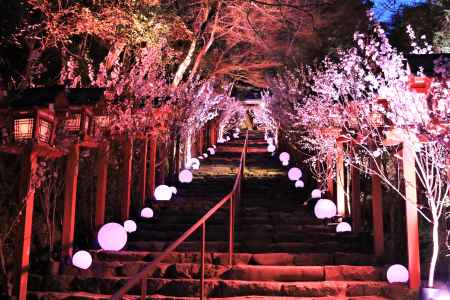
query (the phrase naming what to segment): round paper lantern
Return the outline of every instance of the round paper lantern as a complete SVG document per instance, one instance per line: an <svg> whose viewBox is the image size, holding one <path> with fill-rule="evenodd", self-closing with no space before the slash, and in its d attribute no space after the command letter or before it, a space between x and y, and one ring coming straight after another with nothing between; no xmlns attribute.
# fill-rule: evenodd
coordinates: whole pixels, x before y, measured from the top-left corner
<svg viewBox="0 0 450 300"><path fill-rule="evenodd" d="M408 282L409 278L409 273L407 268L402 265L398 264L397 264L390 266L387 271L387 279L389 283L404 283Z"/></svg>
<svg viewBox="0 0 450 300"><path fill-rule="evenodd" d="M213 144L212 146L215 150L217 146Z"/></svg>
<svg viewBox="0 0 450 300"><path fill-rule="evenodd" d="M78 251L72 256L72 265L81 269L87 269L91 266L92 262L92 257L89 252L82 250Z"/></svg>
<svg viewBox="0 0 450 300"><path fill-rule="evenodd" d="M124 227L117 223L107 223L100 228L97 238L100 246L103 250L112 251L119 251L126 245L127 239L127 233Z"/></svg>
<svg viewBox="0 0 450 300"><path fill-rule="evenodd" d="M208 158L208 154L207 153L203 153L203 157L206 158Z"/></svg>
<svg viewBox="0 0 450 300"><path fill-rule="evenodd" d="M210 155L215 155L215 153L216 153L214 148L211 148L210 153Z"/></svg>
<svg viewBox="0 0 450 300"><path fill-rule="evenodd" d="M234 133L233 136L235 139L239 138L239 133Z"/></svg>
<svg viewBox="0 0 450 300"><path fill-rule="evenodd" d="M191 183L193 179L193 175L192 174L189 170L185 169L186 170L182 170L179 174L179 181L182 183Z"/></svg>
<svg viewBox="0 0 450 300"><path fill-rule="evenodd" d="M170 187L173 194L176 195L177 193L177 188L173 186L171 187Z"/></svg>
<svg viewBox="0 0 450 300"><path fill-rule="evenodd" d="M276 147L272 144L271 144L267 147L267 151L273 153L276 149Z"/></svg>
<svg viewBox="0 0 450 300"><path fill-rule="evenodd" d="M151 208L147 207L146 207L141 210L141 217L146 218L153 218L154 214L153 210Z"/></svg>
<svg viewBox="0 0 450 300"><path fill-rule="evenodd" d="M269 137L268 139L267 137L267 143L269 144L273 144L273 138Z"/></svg>
<svg viewBox="0 0 450 300"><path fill-rule="evenodd" d="M282 152L279 156L279 158L281 162L288 161L290 160L290 156L289 153L286 152Z"/></svg>
<svg viewBox="0 0 450 300"><path fill-rule="evenodd" d="M304 182L301 180L297 180L295 183L295 187L298 188L303 188L304 186Z"/></svg>
<svg viewBox="0 0 450 300"><path fill-rule="evenodd" d="M311 197L315 199L316 198L321 198L322 194L321 190L317 189L314 189L311 193Z"/></svg>
<svg viewBox="0 0 450 300"><path fill-rule="evenodd" d="M189 161L191 161L191 165L194 170L198 170L200 166L200 162L199 159L195 158L193 158Z"/></svg>
<svg viewBox="0 0 450 300"><path fill-rule="evenodd" d="M126 220L124 223L124 227L127 232L130 233L135 232L137 230L137 226L135 222L132 220Z"/></svg>
<svg viewBox="0 0 450 300"><path fill-rule="evenodd" d="M283 161L282 164L282 166L288 166L289 165L289 161Z"/></svg>
<svg viewBox="0 0 450 300"><path fill-rule="evenodd" d="M314 212L317 218L320 219L332 218L336 215L337 211L336 205L335 205L333 201L326 199L320 199L316 204L314 208Z"/></svg>
<svg viewBox="0 0 450 300"><path fill-rule="evenodd" d="M199 156L198 158L199 160L203 160L205 158L203 156Z"/></svg>
<svg viewBox="0 0 450 300"><path fill-rule="evenodd" d="M171 199L172 195L172 190L169 186L165 185L160 185L155 189L154 196L157 201L168 201Z"/></svg>
<svg viewBox="0 0 450 300"><path fill-rule="evenodd" d="M336 232L351 232L352 230L351 225L349 223L345 222L342 222L338 224L336 228Z"/></svg>
<svg viewBox="0 0 450 300"><path fill-rule="evenodd" d="M288 172L288 177L291 181L295 181L299 180L302 176L302 172L299 168L295 167L292 167Z"/></svg>

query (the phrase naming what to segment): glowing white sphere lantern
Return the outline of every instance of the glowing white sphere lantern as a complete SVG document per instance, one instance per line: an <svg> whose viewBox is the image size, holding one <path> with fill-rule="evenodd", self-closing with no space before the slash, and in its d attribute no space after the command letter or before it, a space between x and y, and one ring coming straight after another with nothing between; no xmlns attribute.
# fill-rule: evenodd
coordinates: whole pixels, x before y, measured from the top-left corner
<svg viewBox="0 0 450 300"><path fill-rule="evenodd" d="M186 170L182 170L179 174L179 181L182 183L191 183L193 179L192 171L191 173L190 171L185 169Z"/></svg>
<svg viewBox="0 0 450 300"><path fill-rule="evenodd" d="M304 186L304 182L301 180L297 180L295 183L295 187L298 188L303 188Z"/></svg>
<svg viewBox="0 0 450 300"><path fill-rule="evenodd" d="M173 194L176 195L177 193L177 188L173 186L171 187L170 187Z"/></svg>
<svg viewBox="0 0 450 300"><path fill-rule="evenodd" d="M200 165L200 160L196 158L192 158L190 161L192 168L192 169L197 170L199 169Z"/></svg>
<svg viewBox="0 0 450 300"><path fill-rule="evenodd" d="M208 158L208 154L207 153L203 153L203 157L206 158Z"/></svg>
<svg viewBox="0 0 450 300"><path fill-rule="evenodd" d="M127 233L125 229L121 224L115 223L107 223L101 227L98 233L97 238L100 246L103 250L110 251L119 251L124 248L127 242Z"/></svg>
<svg viewBox="0 0 450 300"><path fill-rule="evenodd" d="M213 144L212 147L212 148L216 149L217 147L217 146Z"/></svg>
<svg viewBox="0 0 450 300"><path fill-rule="evenodd" d="M316 217L319 219L333 218L336 214L337 210L336 206L333 201L326 199L320 199L316 204L314 208L314 212Z"/></svg>
<svg viewBox="0 0 450 300"><path fill-rule="evenodd" d="M279 156L279 158L281 162L288 161L290 160L290 156L289 153L286 152L282 152Z"/></svg>
<svg viewBox="0 0 450 300"><path fill-rule="evenodd" d="M89 252L82 250L78 251L72 256L72 265L81 269L85 270L89 268L91 266L92 262L92 257Z"/></svg>
<svg viewBox="0 0 450 300"><path fill-rule="evenodd" d="M137 229L137 224L132 220L126 220L124 223L124 229L129 233L135 232Z"/></svg>
<svg viewBox="0 0 450 300"><path fill-rule="evenodd" d="M235 139L239 138L239 133L234 133L233 136Z"/></svg>
<svg viewBox="0 0 450 300"><path fill-rule="evenodd" d="M283 161L282 164L282 166L288 166L289 165L289 161L287 160L288 161Z"/></svg>
<svg viewBox="0 0 450 300"><path fill-rule="evenodd" d="M151 208L147 207L146 207L141 210L141 217L149 219L149 218L153 218L154 214L153 210Z"/></svg>
<svg viewBox="0 0 450 300"><path fill-rule="evenodd" d="M230 141L232 139L228 136L226 136L226 141Z"/></svg>
<svg viewBox="0 0 450 300"><path fill-rule="evenodd" d="M299 168L295 167L292 167L288 172L288 177L291 181L295 181L299 180L302 176L302 172Z"/></svg>
<svg viewBox="0 0 450 300"><path fill-rule="evenodd" d="M311 193L311 198L315 199L317 198L321 198L322 194L321 190L317 189L314 189Z"/></svg>
<svg viewBox="0 0 450 300"><path fill-rule="evenodd" d="M409 273L407 268L402 265L398 264L397 264L390 266L387 271L387 279L389 283L404 283L408 282L409 278Z"/></svg>
<svg viewBox="0 0 450 300"><path fill-rule="evenodd" d="M271 144L267 147L267 151L271 153L273 153L276 149L276 147L272 144Z"/></svg>
<svg viewBox="0 0 450 300"><path fill-rule="evenodd" d="M267 143L269 144L273 144L273 138L269 137L268 139L267 137Z"/></svg>
<svg viewBox="0 0 450 300"><path fill-rule="evenodd" d="M349 223L345 222L342 222L338 224L336 228L336 232L351 232L352 230L351 225Z"/></svg>
<svg viewBox="0 0 450 300"><path fill-rule="evenodd" d="M168 201L171 199L172 195L172 190L169 186L165 185L160 185L155 189L154 196L157 201Z"/></svg>

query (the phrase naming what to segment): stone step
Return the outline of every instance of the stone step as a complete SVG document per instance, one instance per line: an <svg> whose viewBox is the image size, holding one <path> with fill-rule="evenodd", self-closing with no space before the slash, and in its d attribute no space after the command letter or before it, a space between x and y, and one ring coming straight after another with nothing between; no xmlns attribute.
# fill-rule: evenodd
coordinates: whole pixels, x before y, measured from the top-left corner
<svg viewBox="0 0 450 300"><path fill-rule="evenodd" d="M299 254L291 253L259 253L255 254L247 253L235 253L233 257L235 264L277 266L307 266L336 265L373 266L377 265L377 259L372 255L357 253L351 253L337 252L335 253L303 253ZM129 251L121 251L117 252L109 251L91 251L94 260L124 262L143 261L148 262L152 261L157 257L163 253L161 252ZM200 252L171 252L163 261L163 263L171 264L176 263L196 263L200 261ZM207 252L205 255L205 262L211 264L228 265L228 254L225 252Z"/></svg>
<svg viewBox="0 0 450 300"><path fill-rule="evenodd" d="M305 242L289 242L269 243L265 241L244 241L241 239L235 243L235 252L246 252L251 253L256 252L260 253L283 252L293 253L312 252L323 253L343 251L356 252L361 251L361 246L357 244L345 243L347 244L335 241L311 243ZM132 240L127 243L126 250L143 251L163 251L174 241L134 241ZM206 247L207 251L220 252L224 252L228 250L229 245L229 241L207 241ZM189 240L182 243L177 249L177 251L199 251L201 244L199 241L193 241Z"/></svg>
<svg viewBox="0 0 450 300"><path fill-rule="evenodd" d="M205 264L205 278L212 279L223 279L249 281L275 281L286 282L309 281L384 281L386 269L381 267L361 266L347 266L343 265L335 266L274 266L238 265L232 266ZM130 277L135 275L150 262L94 262L92 266L87 270L82 270L72 266L68 266L63 272L64 275L68 275L86 277ZM170 278L175 279L179 278L194 279L200 279L200 263L182 263L170 264L162 263L148 276L156 278Z"/></svg>
<svg viewBox="0 0 450 300"><path fill-rule="evenodd" d="M330 281L318 282L314 281L296 282L241 281L237 280L213 280L205 280L205 294L209 297L222 297L251 296L255 295L264 296L314 297L335 297L378 296L394 299L410 300L417 296L404 285L392 285L386 282L372 281ZM119 289L130 278L124 277L110 277L106 278L65 276L48 276L44 277L34 275L30 277L29 284L31 290L42 290L59 292L70 291L83 291L92 293L111 294ZM168 296L199 296L199 280L187 279L175 279L147 278L147 290L151 293L155 293ZM136 286L130 290L129 294L136 295L140 294L140 286Z"/></svg>
<svg viewBox="0 0 450 300"><path fill-rule="evenodd" d="M104 300L109 299L112 295L101 294L97 294L82 292L30 292L28 296L28 300L78 300ZM209 298L209 300L295 300L336 300L336 297L287 297L273 296L275 297L267 296L241 296L239 297L233 297ZM148 295L146 299L175 300L197 300L199 297L175 297L159 295ZM358 296L347 298L348 297L338 298L341 300L389 300L388 298L376 296ZM123 300L138 300L140 296L125 296Z"/></svg>

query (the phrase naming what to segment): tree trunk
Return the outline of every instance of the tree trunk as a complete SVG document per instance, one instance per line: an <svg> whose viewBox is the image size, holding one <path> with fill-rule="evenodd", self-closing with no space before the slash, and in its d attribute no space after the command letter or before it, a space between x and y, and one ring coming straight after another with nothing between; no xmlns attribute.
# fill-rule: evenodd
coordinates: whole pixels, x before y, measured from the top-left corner
<svg viewBox="0 0 450 300"><path fill-rule="evenodd" d="M431 287L430 288L434 286L434 280L436 265L438 257L439 251L439 220L437 216L434 216L433 219L432 239L433 241L433 249L429 270L428 287Z"/></svg>
<svg viewBox="0 0 450 300"><path fill-rule="evenodd" d="M197 38L195 38L192 42L191 44L188 52L182 63L179 66L172 82L172 88L174 88L178 87L184 76L184 75L192 61L195 51L197 44Z"/></svg>

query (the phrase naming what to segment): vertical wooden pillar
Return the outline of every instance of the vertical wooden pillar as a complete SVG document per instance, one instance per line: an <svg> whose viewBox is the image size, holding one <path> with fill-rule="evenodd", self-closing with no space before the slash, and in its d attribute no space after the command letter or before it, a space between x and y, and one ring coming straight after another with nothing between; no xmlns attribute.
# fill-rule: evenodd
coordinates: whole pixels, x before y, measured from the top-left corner
<svg viewBox="0 0 450 300"><path fill-rule="evenodd" d="M352 165L351 170L351 195L352 203L351 201L352 213L352 231L357 234L360 233L361 229L362 222L361 215L360 189L360 170Z"/></svg>
<svg viewBox="0 0 450 300"><path fill-rule="evenodd" d="M376 257L382 257L384 254L384 227L383 214L382 193L381 178L377 175L372 173L371 178L372 200L372 209L373 227L374 249L374 253ZM372 169L377 171L376 163L372 159L371 163ZM377 159L377 164L381 163L378 158L374 158Z"/></svg>
<svg viewBox="0 0 450 300"><path fill-rule="evenodd" d="M132 174L132 162L133 146L133 142L132 138L128 137L124 140L123 148L123 152L122 171L121 169L122 174L121 178L122 182L121 191L121 216L122 220L127 220L129 217L129 213L131 201L131 196Z"/></svg>
<svg viewBox="0 0 450 300"><path fill-rule="evenodd" d="M154 135L150 138L149 147L149 163L148 184L148 192L150 196L150 198L153 198L154 190L155 190L156 174L156 167L157 147L157 139Z"/></svg>
<svg viewBox="0 0 450 300"><path fill-rule="evenodd" d="M27 300L27 289L29 266L30 251L32 239L32 226L35 191L32 180L37 167L37 154L29 148L23 154L21 166L20 184L20 188L18 201L24 205L23 209L20 216L19 233L18 240L19 244L17 248L17 276L15 279L15 284L13 294L18 300Z"/></svg>
<svg viewBox="0 0 450 300"><path fill-rule="evenodd" d="M417 206L417 188L416 183L415 160L415 156L414 151L407 142L403 144L403 168L405 184L405 195L407 199L406 204L406 220L408 257L409 283L410 288L414 288L415 289L420 287L420 264L419 241L418 219Z"/></svg>
<svg viewBox="0 0 450 300"><path fill-rule="evenodd" d="M205 139L204 128L202 128L199 130L198 143L199 147L198 152L199 150L199 155L202 155L204 152L204 145Z"/></svg>
<svg viewBox="0 0 450 300"><path fill-rule="evenodd" d="M76 207L76 200L78 179L79 165L79 153L80 149L79 144L74 143L71 147L67 159L65 175L65 183L64 206L64 210L62 234L62 257L68 257L72 256L75 225Z"/></svg>
<svg viewBox="0 0 450 300"><path fill-rule="evenodd" d="M337 142L336 163L336 170L337 194L336 198L337 204L337 214L340 216L345 216L346 213L345 208L345 186L344 163L344 144L341 142Z"/></svg>
<svg viewBox="0 0 450 300"><path fill-rule="evenodd" d="M147 172L148 150L148 138L146 138L142 141L141 150L141 163L140 161L141 167L141 172L139 180L139 189L140 205L142 208L145 207L145 203L147 195L146 188L147 190Z"/></svg>
<svg viewBox="0 0 450 300"><path fill-rule="evenodd" d="M108 171L109 147L107 142L101 144L98 150L97 163L96 169L97 175L96 203L95 226L97 230L105 223L105 209L106 205L107 185Z"/></svg>
<svg viewBox="0 0 450 300"><path fill-rule="evenodd" d="M327 165L326 163L327 169L327 191L329 192L331 200L335 199L334 198L334 188L333 173L334 169L333 162L333 148L331 148L328 150L327 157Z"/></svg>

